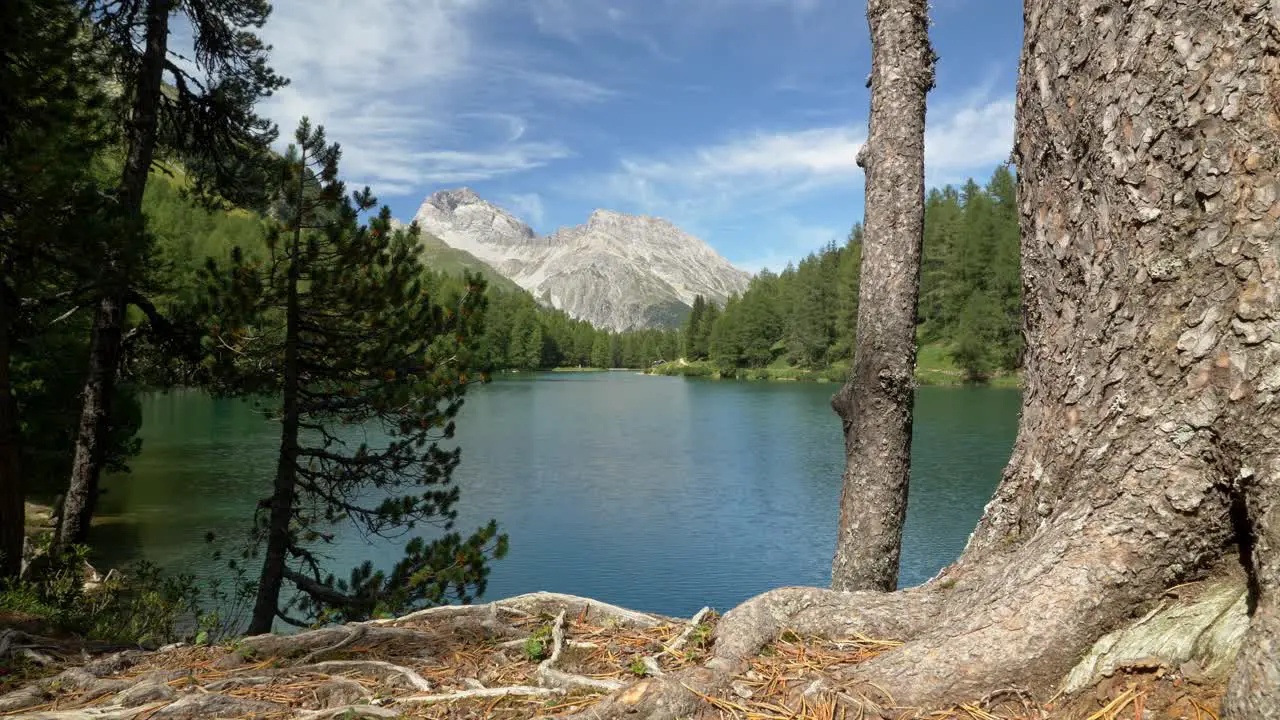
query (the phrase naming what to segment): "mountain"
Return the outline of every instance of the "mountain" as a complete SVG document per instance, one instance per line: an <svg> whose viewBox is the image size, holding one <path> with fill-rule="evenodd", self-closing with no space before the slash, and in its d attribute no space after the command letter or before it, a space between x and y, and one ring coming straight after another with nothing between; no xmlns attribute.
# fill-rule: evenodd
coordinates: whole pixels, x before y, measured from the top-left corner
<svg viewBox="0 0 1280 720"><path fill-rule="evenodd" d="M734 267L707 244L663 219L597 209L586 223L543 236L505 210L479 197L469 187L437 192L426 199L414 217L423 231L440 239L455 250L464 251L532 293L540 301L600 327L622 330L679 324L697 294L722 304L730 293L744 291L750 275Z"/></svg>
<svg viewBox="0 0 1280 720"><path fill-rule="evenodd" d="M450 275L461 275L465 270L481 274L487 281L489 286L504 291L523 292L522 288L486 263L480 260L467 251L452 247L436 236L424 230L420 232L419 239L423 263L430 269ZM392 219L392 228L403 227L404 224Z"/></svg>

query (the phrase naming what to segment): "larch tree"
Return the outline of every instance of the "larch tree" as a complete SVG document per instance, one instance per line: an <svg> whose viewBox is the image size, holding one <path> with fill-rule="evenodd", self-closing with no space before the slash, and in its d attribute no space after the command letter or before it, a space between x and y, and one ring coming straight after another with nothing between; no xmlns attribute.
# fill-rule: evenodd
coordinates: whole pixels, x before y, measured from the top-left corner
<svg viewBox="0 0 1280 720"><path fill-rule="evenodd" d="M65 545L85 541L99 492L111 425L111 403L120 367L127 305L150 309L136 290L139 279L146 274L150 253L142 211L143 193L156 160L164 154L187 170L195 193L209 200L259 204L266 189L260 161L275 136L275 126L254 114L255 103L285 83L266 64L267 48L255 34L271 11L266 0L83 0L85 11L92 21L99 48L121 90L124 159L116 194L119 215L125 219L120 231L104 239L105 250L96 283L89 366L84 385L75 453L58 529L58 544ZM181 14L191 29L191 58L170 47L171 17Z"/></svg>
<svg viewBox="0 0 1280 720"><path fill-rule="evenodd" d="M1134 658L1171 650L1143 630L1148 617L1187 623L1198 594L1224 586L1248 630L1215 650L1230 675L1222 715L1235 720L1274 718L1280 702L1280 456L1280 244L1276 242L1280 203L1280 113L1273 79L1280 76L1280 32L1272 3L1259 0L1123 3L1025 0L1025 31L1017 93L1016 161L1025 313L1025 386L1018 438L1002 479L960 558L922 586L892 593L783 588L755 597L727 613L716 629L712 658L695 670L640 682L592 709L598 718L674 718L698 709L702 694L720 691L778 634L896 637L903 645L835 675L842 698L875 697L881 706L946 707L1013 685L1045 701L1067 686L1066 677L1112 633L1127 633ZM1216 637L1205 628L1162 625L1169 632ZM1234 611L1209 614L1208 623L1221 622Z"/></svg>
<svg viewBox="0 0 1280 720"><path fill-rule="evenodd" d="M928 3L924 0L870 0L866 9L872 40L871 105L868 138L857 160L865 171L865 217L853 362L848 380L831 402L842 421L846 452L837 540L832 569L833 590L894 590L897 584L902 531L908 495L916 344L916 320L924 214L924 143L926 95L933 86L935 55L928 39Z"/></svg>
<svg viewBox="0 0 1280 720"><path fill-rule="evenodd" d="M281 193L268 230L269 259L256 263L237 251L223 268L210 261L210 314L218 319L210 335L217 393L245 397L278 397L281 440L271 495L259 503L254 540L266 548L249 633L269 632L276 618L298 625L311 620L354 620L454 599L466 601L485 589L488 559L504 555L507 541L492 522L465 538L453 530L459 493L450 476L460 459L459 448L448 448L467 385L483 377L473 366L474 345L483 332L484 281L470 275L459 298L430 297L424 287L417 226L394 228L386 206L365 225L360 219L376 207L368 189L347 195L338 175L339 150L304 119L282 164ZM418 536L408 541L403 558L389 572L375 571L369 562L352 570L349 580L335 578L324 566L323 544L334 539L333 527L349 523L366 538L398 538L426 524L442 533L429 541ZM281 602L286 581L299 592Z"/></svg>

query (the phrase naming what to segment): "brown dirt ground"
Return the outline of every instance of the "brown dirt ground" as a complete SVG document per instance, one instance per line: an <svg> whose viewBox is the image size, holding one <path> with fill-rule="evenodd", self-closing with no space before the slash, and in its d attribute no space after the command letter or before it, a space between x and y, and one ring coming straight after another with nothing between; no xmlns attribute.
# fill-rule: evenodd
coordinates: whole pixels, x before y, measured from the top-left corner
<svg viewBox="0 0 1280 720"><path fill-rule="evenodd" d="M1218 720L1222 684L1197 684L1166 668L1123 670L1076 697L1039 702L1015 690L996 692L955 708L926 712L894 707L889 692L873 690L871 694L811 689L816 681L831 680L840 671L899 645L895 641L858 637L840 641L815 640L784 632L722 696L705 697L699 720L835 720L874 717L850 702L851 698L876 701L882 718L933 720ZM106 678L136 682L145 678L165 682L180 695L220 683L217 693L280 704L288 711L242 716L274 720L353 701L353 683L363 689L364 698L354 702L371 702L397 711L403 718L524 720L528 718L576 714L605 696L603 691L576 690L552 697L511 697L461 700L425 705L405 701L425 694L394 674L372 674L363 670L326 672L290 668L296 658L258 657L232 646L190 647L142 656L134 665ZM409 622L397 625L421 632L412 642L358 643L319 660L378 660L410 669L432 684L431 694L448 694L476 687L538 686L538 663L550 649L550 638L539 648L520 640L497 640L478 631ZM642 630L595 623L589 617L566 618L566 648L556 669L583 676L626 683L640 676L644 656L655 656L665 674L698 664L708 655L712 616L681 651L662 652L688 625L668 624ZM0 715L110 705L113 695L48 687L43 704ZM30 669L0 668L0 689L7 690L38 677ZM533 615L511 623L523 633L546 635L552 618ZM236 686L237 679L266 677L257 684ZM334 699L337 684L347 688L347 700Z"/></svg>

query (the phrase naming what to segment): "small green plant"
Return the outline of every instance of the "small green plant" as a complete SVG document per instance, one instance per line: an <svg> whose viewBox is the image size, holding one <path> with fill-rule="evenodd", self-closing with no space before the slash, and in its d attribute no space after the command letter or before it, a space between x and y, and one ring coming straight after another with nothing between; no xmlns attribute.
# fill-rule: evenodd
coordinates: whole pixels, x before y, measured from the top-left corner
<svg viewBox="0 0 1280 720"><path fill-rule="evenodd" d="M550 625L543 625L536 629L530 637L526 639L522 647L523 652L526 658L531 662L539 662L544 659L549 655L548 646L548 640L550 640L552 631Z"/></svg>
<svg viewBox="0 0 1280 720"><path fill-rule="evenodd" d="M649 671L642 658L637 658L631 662L628 669L635 675L642 677L647 675Z"/></svg>
<svg viewBox="0 0 1280 720"><path fill-rule="evenodd" d="M689 638L688 645L697 648L702 648L709 644L713 629L709 623L700 623L694 629Z"/></svg>

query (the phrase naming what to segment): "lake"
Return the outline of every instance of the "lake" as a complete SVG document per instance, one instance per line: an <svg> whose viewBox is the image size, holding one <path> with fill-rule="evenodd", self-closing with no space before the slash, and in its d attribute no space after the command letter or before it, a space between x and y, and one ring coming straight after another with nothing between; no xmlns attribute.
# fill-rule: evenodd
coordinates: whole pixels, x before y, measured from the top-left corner
<svg viewBox="0 0 1280 720"><path fill-rule="evenodd" d="M457 423L463 461L454 476L461 488L458 529L464 533L493 517L510 536L510 554L493 565L486 599L544 590L584 595L646 611L687 617L706 604L723 611L758 593L784 585L828 585L844 453L839 421L828 405L836 384L720 381L612 373L549 373L504 378L471 390ZM279 430L245 403L182 391L143 397L143 449L130 474L108 478L95 534L108 566L140 558L200 576L226 572L203 538L208 531L229 542L245 536L255 502L269 492ZM902 558L902 585L922 583L959 555L999 478L1015 437L1020 395L1016 389L927 387L917 390L912 485ZM351 531L327 548L339 578L364 558L387 567L399 557L398 542L371 546Z"/></svg>

